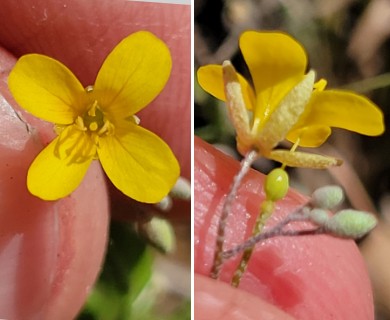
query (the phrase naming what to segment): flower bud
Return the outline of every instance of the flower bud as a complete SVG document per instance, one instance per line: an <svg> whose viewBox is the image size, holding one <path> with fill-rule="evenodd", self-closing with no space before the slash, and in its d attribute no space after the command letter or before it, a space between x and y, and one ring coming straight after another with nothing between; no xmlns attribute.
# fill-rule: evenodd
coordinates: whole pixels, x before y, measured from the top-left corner
<svg viewBox="0 0 390 320"><path fill-rule="evenodd" d="M180 176L173 187L169 194L173 198L185 200L190 200L191 198L191 183L185 178Z"/></svg>
<svg viewBox="0 0 390 320"><path fill-rule="evenodd" d="M329 220L329 216L328 212L323 209L317 209L317 208L310 211L309 216L310 221L320 226L324 226L327 222Z"/></svg>
<svg viewBox="0 0 390 320"><path fill-rule="evenodd" d="M172 225L165 219L159 218L161 217L154 216L151 220L138 226L138 229L141 235L142 235L147 239L150 244L159 250L164 253L170 253L174 251L176 246L175 239L175 234Z"/></svg>
<svg viewBox="0 0 390 320"><path fill-rule="evenodd" d="M319 208L326 209L333 209L343 201L344 197L343 191L341 187L334 185L328 185L330 186L326 186L319 188L313 192L312 197L312 202L314 206Z"/></svg>
<svg viewBox="0 0 390 320"><path fill-rule="evenodd" d="M377 225L377 220L374 215L366 212L349 209L341 210L329 219L325 226L326 229L335 235L340 237L353 238L355 239L360 238L373 229Z"/></svg>

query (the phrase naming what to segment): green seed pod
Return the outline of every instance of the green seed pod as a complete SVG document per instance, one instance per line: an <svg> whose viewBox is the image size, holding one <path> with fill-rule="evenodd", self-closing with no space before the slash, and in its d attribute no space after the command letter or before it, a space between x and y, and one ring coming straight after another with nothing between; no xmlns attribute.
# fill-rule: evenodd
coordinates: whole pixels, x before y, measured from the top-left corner
<svg viewBox="0 0 390 320"><path fill-rule="evenodd" d="M343 191L341 187L334 185L328 185L330 186L326 186L319 188L313 192L312 197L312 202L314 206L319 208L326 209L333 209L343 201L344 197Z"/></svg>
<svg viewBox="0 0 390 320"><path fill-rule="evenodd" d="M288 190L289 186L289 177L286 171L280 168L276 168L270 172L267 176L265 181L264 188L266 195L267 200L276 201L282 199L286 194Z"/></svg>
<svg viewBox="0 0 390 320"><path fill-rule="evenodd" d="M366 212L349 209L341 210L329 219L325 226L326 229L335 235L340 236L338 237L352 238L356 239L360 238L373 229L377 225L377 220L374 215Z"/></svg>

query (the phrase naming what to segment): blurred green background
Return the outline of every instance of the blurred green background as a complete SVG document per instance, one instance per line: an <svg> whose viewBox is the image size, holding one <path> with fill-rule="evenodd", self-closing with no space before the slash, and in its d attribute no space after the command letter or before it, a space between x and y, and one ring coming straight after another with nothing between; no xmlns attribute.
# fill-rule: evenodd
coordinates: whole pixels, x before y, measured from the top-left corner
<svg viewBox="0 0 390 320"><path fill-rule="evenodd" d="M107 250L104 263L98 280L93 287L87 302L76 320L148 320L152 319L171 320L182 320L191 319L191 229L188 212L183 212L183 218L166 219L165 216L170 212L163 212L154 206L142 204L126 198L111 187L111 220ZM174 205L176 213L189 206L180 206L183 201L175 200Z"/></svg>

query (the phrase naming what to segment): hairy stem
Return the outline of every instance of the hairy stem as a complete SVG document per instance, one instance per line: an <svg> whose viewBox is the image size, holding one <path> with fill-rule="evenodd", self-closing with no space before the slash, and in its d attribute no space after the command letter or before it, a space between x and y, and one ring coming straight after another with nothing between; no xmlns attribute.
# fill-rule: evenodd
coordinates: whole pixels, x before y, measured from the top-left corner
<svg viewBox="0 0 390 320"><path fill-rule="evenodd" d="M283 220L278 224L269 230L251 237L247 241L228 250L223 252L223 259L228 259L248 249L254 247L258 243L265 240L273 237L282 236L290 236L313 235L326 233L326 230L322 227L303 230L282 230L285 226L292 222L301 221L305 221L309 219L306 214L300 214L295 212L290 214Z"/></svg>
<svg viewBox="0 0 390 320"><path fill-rule="evenodd" d="M231 283L232 287L238 287L242 276L246 270L250 259L254 249L254 245L245 250L242 256L239 264L234 273ZM262 206L259 214L257 217L255 225L252 231L252 237L257 235L261 233L264 226L268 218L269 218L273 211L274 206L273 202L268 202L269 205L264 205L266 202Z"/></svg>
<svg viewBox="0 0 390 320"><path fill-rule="evenodd" d="M228 217L231 211L232 204L236 196L239 187L243 179L249 170L251 166L258 156L257 150L252 150L248 152L241 162L240 170L234 178L234 179L224 203L221 216L219 221L217 233L216 246L214 257L214 260L211 272L211 278L217 279L220 273L224 259L223 254L223 245L225 238L225 230L227 222Z"/></svg>

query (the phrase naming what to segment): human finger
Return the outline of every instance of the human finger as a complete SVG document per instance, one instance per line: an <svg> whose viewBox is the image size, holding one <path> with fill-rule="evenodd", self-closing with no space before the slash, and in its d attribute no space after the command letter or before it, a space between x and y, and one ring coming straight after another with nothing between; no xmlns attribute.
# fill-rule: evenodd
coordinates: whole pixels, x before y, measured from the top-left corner
<svg viewBox="0 0 390 320"><path fill-rule="evenodd" d="M70 196L59 201L53 202L42 201L29 193L26 186L26 175L30 163L42 148L42 138L47 132L42 131L43 136L26 123L15 110L16 106L9 93L5 79L15 60L11 55L0 49L0 167L1 172L0 187L2 194L0 205L2 209L0 229L0 280L1 284L0 297L0 319L73 319L86 299L89 289L95 280L100 269L106 245L108 218L108 199L102 172L96 164L91 167L80 187Z"/></svg>
<svg viewBox="0 0 390 320"><path fill-rule="evenodd" d="M194 315L197 320L217 319L234 320L248 319L277 320L293 320L293 318L273 305L247 292L236 289L221 281L216 281L201 275L195 275L194 279Z"/></svg>

